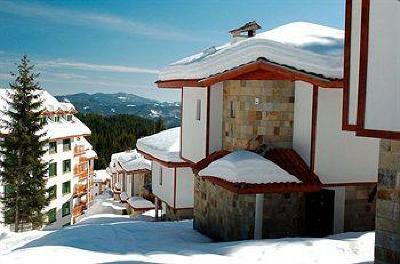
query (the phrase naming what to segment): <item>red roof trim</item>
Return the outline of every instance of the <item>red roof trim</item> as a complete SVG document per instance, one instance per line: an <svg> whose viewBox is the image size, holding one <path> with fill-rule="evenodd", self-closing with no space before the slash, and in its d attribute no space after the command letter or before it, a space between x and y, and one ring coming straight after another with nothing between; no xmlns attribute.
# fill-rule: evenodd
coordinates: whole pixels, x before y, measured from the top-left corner
<svg viewBox="0 0 400 264"><path fill-rule="evenodd" d="M321 183L317 175L310 171L307 165L295 151L290 149L275 149L268 151L265 157L278 165L289 173L297 177L303 183L275 183L261 184L235 183L229 182L223 179L211 176L202 176L200 177L222 187L232 192L240 194L271 193L303 192L316 192L321 190ZM196 174L201 170L208 166L211 162L221 158L230 153L227 151L219 151L210 155L192 167L194 173Z"/></svg>
<svg viewBox="0 0 400 264"><path fill-rule="evenodd" d="M213 75L203 79L197 79L161 80L155 82L159 88L174 88L193 87L204 88L225 80L243 80L247 79L258 80L274 80L278 79L285 80L298 80L305 81L324 88L344 88L343 79L331 79L311 73L306 72L295 69L288 66L282 65L268 61L264 58L257 59L259 60L238 66L224 72Z"/></svg>

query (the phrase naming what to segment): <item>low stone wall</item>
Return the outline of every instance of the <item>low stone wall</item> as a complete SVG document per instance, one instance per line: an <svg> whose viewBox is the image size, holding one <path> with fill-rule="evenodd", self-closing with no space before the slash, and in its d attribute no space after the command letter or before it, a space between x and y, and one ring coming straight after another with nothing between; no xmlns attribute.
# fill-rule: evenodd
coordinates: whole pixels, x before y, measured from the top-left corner
<svg viewBox="0 0 400 264"><path fill-rule="evenodd" d="M192 219L193 217L193 209L175 209L171 207L167 206L167 208L165 218L166 221L177 221L187 219Z"/></svg>
<svg viewBox="0 0 400 264"><path fill-rule="evenodd" d="M375 263L379 264L388 263L400 263L400 141L388 140L381 140L380 147L379 169L378 182L376 221L375 252Z"/></svg>
<svg viewBox="0 0 400 264"><path fill-rule="evenodd" d="M375 190L376 184L367 184L369 185L349 186L345 187L345 201L344 224L344 232L352 232L369 231L375 229L375 215L376 205Z"/></svg>
<svg viewBox="0 0 400 264"><path fill-rule="evenodd" d="M252 239L254 236L255 194L240 194L233 193L200 177L195 176L194 208L194 229L218 241L228 241ZM304 232L304 193L288 193L286 194L265 194L264 199L263 232L263 238L273 238L302 235Z"/></svg>

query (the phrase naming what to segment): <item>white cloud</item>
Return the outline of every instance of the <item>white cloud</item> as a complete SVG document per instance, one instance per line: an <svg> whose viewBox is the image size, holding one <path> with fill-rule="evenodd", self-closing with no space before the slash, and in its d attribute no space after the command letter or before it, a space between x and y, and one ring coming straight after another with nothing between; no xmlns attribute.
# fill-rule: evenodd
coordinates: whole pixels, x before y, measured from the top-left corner
<svg viewBox="0 0 400 264"><path fill-rule="evenodd" d="M0 0L0 12L21 16L30 17L38 17L54 21L53 22L74 25L79 25L99 28L113 30L121 31L137 35L141 35L159 39L181 40L192 41L199 41L197 39L190 37L183 33L163 27L158 26L131 20L125 18L112 15L91 12L87 10L83 11L79 11L63 8L59 8L43 5L33 5L26 2L21 2L15 3L13 2Z"/></svg>
<svg viewBox="0 0 400 264"><path fill-rule="evenodd" d="M44 68L50 68L54 67L88 71L110 72L127 73L133 73L154 74L158 74L159 70L132 66L116 65L93 64L82 62L71 62L60 60L54 61L44 61L36 63L38 66Z"/></svg>

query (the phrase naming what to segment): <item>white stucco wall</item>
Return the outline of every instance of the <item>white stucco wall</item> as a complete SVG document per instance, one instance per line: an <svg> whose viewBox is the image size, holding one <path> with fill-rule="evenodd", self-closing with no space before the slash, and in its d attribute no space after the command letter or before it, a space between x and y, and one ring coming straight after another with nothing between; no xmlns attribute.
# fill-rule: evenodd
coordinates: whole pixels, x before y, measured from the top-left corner
<svg viewBox="0 0 400 264"><path fill-rule="evenodd" d="M46 186L46 188L56 185L57 193L57 198L51 201L44 211L46 212L52 208L56 208L57 213L56 214L57 221L45 227L45 229L54 229L59 228L63 225L71 222L72 213L73 207L72 201L72 197L74 186L78 181L78 177L73 177L73 170L77 160L74 156L73 151L74 146L77 140L71 139L71 151L63 151L63 140L59 139L57 142L57 153L51 154L48 151L44 156L44 160L53 162L57 162L57 176L49 177ZM70 207L71 211L70 215L62 217L62 206L67 201L71 201ZM68 160L69 158L71 161L71 172L63 174L63 167L62 169L63 160ZM67 181L71 181L71 193L63 195L62 190L62 184Z"/></svg>
<svg viewBox="0 0 400 264"><path fill-rule="evenodd" d="M167 203L168 205L173 207L174 193L174 168L168 168L161 165L155 161L153 161L152 164L152 189L153 193L163 201ZM162 167L162 185L158 184L160 183L160 167Z"/></svg>
<svg viewBox="0 0 400 264"><path fill-rule="evenodd" d="M341 127L342 115L342 89L323 89L319 88L316 145L315 172L324 184L335 183L370 182L377 182L377 174L379 147L379 140L374 138L355 137L354 132L342 131Z"/></svg>
<svg viewBox="0 0 400 264"><path fill-rule="evenodd" d="M366 96L365 129L372 129L400 131L400 70L400 54L399 50L400 44L400 1L392 0L386 0L384 1L371 1L370 14L368 60L367 89Z"/></svg>
<svg viewBox="0 0 400 264"><path fill-rule="evenodd" d="M177 191L176 198L176 208L189 208L193 207L193 187L194 189L193 182L194 178L193 173L191 168L177 168L176 171L176 187Z"/></svg>
<svg viewBox="0 0 400 264"><path fill-rule="evenodd" d="M210 115L209 134L210 132L209 139L209 152L210 154L214 152L218 151L222 149L223 124L223 83L221 82L210 87Z"/></svg>
<svg viewBox="0 0 400 264"><path fill-rule="evenodd" d="M352 5L352 11L351 34L351 48L350 71L350 78L349 101L349 124L355 125L357 122L358 86L359 80L359 65L360 43L361 21L361 0L353 0Z"/></svg>
<svg viewBox="0 0 400 264"><path fill-rule="evenodd" d="M201 160L205 158L206 146L207 103L207 88L191 88L183 87L183 102L182 125L182 157L190 160L196 162ZM196 120L196 116L197 100L201 100L201 113L200 120Z"/></svg>
<svg viewBox="0 0 400 264"><path fill-rule="evenodd" d="M311 140L311 128L312 106L312 100L313 88L312 84L300 81L295 81L295 94L294 117L293 146L293 148L303 159L309 166L310 164Z"/></svg>

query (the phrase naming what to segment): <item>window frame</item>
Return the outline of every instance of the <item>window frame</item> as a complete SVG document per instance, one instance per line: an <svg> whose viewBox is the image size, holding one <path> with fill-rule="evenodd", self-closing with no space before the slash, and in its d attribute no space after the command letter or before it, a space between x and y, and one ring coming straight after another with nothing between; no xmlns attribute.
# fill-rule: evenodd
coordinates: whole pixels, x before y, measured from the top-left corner
<svg viewBox="0 0 400 264"><path fill-rule="evenodd" d="M52 201L57 199L57 185L52 185L54 186L50 186L47 191L48 193L49 202L50 201ZM52 195L51 196L52 191L51 193L50 190L54 190L54 194ZM55 197L52 197L53 196Z"/></svg>
<svg viewBox="0 0 400 264"><path fill-rule="evenodd" d="M57 162L49 162L48 169L48 173L49 177L56 177L57 175ZM54 174L51 174L51 169L50 169L53 164L54 164L55 168L54 166Z"/></svg>
<svg viewBox="0 0 400 264"><path fill-rule="evenodd" d="M163 182L163 170L162 166L160 166L159 175L159 185L162 186Z"/></svg>
<svg viewBox="0 0 400 264"><path fill-rule="evenodd" d="M234 101L230 101L230 118L235 118L235 112L234 105Z"/></svg>
<svg viewBox="0 0 400 264"><path fill-rule="evenodd" d="M65 159L67 160L63 160L62 163L62 170L63 174L66 174L71 172L72 170L71 171L72 164L71 159ZM69 169L70 170L66 170L66 164L68 164L67 162L69 162Z"/></svg>
<svg viewBox="0 0 400 264"><path fill-rule="evenodd" d="M66 152L71 151L72 147L72 142L70 138L65 138L67 139L63 139L63 152ZM70 143L65 143L68 142Z"/></svg>
<svg viewBox="0 0 400 264"><path fill-rule="evenodd" d="M62 217L63 217L67 216L71 214L71 202L68 200L67 202L63 203L62 208ZM68 206L68 211L66 214L64 211L66 207L67 204Z"/></svg>
<svg viewBox="0 0 400 264"><path fill-rule="evenodd" d="M50 224L55 223L57 220L57 215L56 215L57 213L56 208L51 208L53 209L48 210L47 215L48 220L47 223ZM51 221L50 215L53 215L54 213L54 220Z"/></svg>
<svg viewBox="0 0 400 264"><path fill-rule="evenodd" d="M62 185L62 193L63 195L70 194L71 192L71 181L65 181L67 182L63 182ZM64 188L67 186L68 186L68 188ZM68 189L67 191L65 190Z"/></svg>
<svg viewBox="0 0 400 264"><path fill-rule="evenodd" d="M58 151L57 141L50 141L49 144L49 154L56 154ZM54 144L55 144L55 151L52 151L51 145Z"/></svg>
<svg viewBox="0 0 400 264"><path fill-rule="evenodd" d="M196 99L196 103L195 116L195 120L197 121L201 121L201 109L202 111L201 107L202 109L201 104L201 99Z"/></svg>

